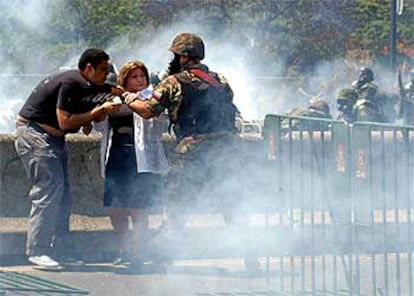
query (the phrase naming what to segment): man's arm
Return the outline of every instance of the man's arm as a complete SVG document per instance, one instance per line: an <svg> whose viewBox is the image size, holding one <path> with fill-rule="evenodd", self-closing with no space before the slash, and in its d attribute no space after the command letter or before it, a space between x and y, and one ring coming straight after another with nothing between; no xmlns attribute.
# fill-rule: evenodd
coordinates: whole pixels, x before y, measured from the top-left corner
<svg viewBox="0 0 414 296"><path fill-rule="evenodd" d="M58 108L56 112L59 125L60 129L64 131L68 130L77 129L83 126L88 124L92 121L97 121L101 120L109 113L117 112L119 109L119 104L115 104L111 102L106 102L101 105L96 107L90 111L83 113L76 114L72 114L68 112Z"/></svg>

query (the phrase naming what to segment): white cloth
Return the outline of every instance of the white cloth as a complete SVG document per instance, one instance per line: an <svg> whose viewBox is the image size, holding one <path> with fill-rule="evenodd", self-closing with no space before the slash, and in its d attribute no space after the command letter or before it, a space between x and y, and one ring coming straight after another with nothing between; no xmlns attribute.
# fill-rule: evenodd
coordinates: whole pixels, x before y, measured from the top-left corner
<svg viewBox="0 0 414 296"><path fill-rule="evenodd" d="M139 173L146 172L166 175L170 169L170 167L165 152L162 140L162 136L167 116L164 114L147 120L135 113L133 113L134 133L134 137L137 171ZM109 124L108 118L94 127L102 133L101 145L100 162L101 174L103 178L105 175L105 168L109 157L109 153L111 145L111 140L113 131ZM138 93L141 98L148 98L152 93L151 89L146 89ZM125 110L121 110L122 113L128 112ZM127 107L123 105L122 108Z"/></svg>

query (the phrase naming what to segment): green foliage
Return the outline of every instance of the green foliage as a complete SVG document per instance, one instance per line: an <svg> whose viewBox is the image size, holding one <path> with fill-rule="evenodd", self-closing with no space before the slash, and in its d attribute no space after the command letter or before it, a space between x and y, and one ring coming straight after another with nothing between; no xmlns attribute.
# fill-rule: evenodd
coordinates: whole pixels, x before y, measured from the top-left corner
<svg viewBox="0 0 414 296"><path fill-rule="evenodd" d="M391 1L387 0L357 0L357 4L355 8L355 18L359 26L352 34L351 37L361 42L361 44L365 46L373 52L377 52L385 46L389 46L389 39L391 27ZM414 30L414 4L409 1L405 1L405 6L402 15L397 17L397 29L398 39L414 42L414 37L412 33Z"/></svg>
<svg viewBox="0 0 414 296"><path fill-rule="evenodd" d="M22 61L22 57L29 59L40 59L46 56L50 59L49 68L55 68L74 54L89 46L106 47L123 36L122 46L127 47L143 37L147 37L149 27L156 30L170 26L188 17L192 18L196 25L202 25L207 32L213 32L217 43L226 41L230 36L243 44L252 65L256 65L273 74L277 66L284 63L283 67L285 71L293 66L304 72L311 71L316 63L322 60L330 60L345 56L347 46L351 40L375 54L389 43L390 21L390 0L285 0L281 1L261 0L117 0L66 0L40 1L45 7L39 8L43 22L41 30L25 25L19 12L21 8L36 2L29 0L16 0L14 1L0 1L0 21L3 29L0 33L1 58L8 61L21 71L30 71L28 65ZM398 38L409 43L414 43L414 3L406 0L403 14L398 17ZM264 66L254 62L258 60L267 60Z"/></svg>
<svg viewBox="0 0 414 296"><path fill-rule="evenodd" d="M390 1L366 0L357 0L357 3L355 11L355 18L360 25L351 35L355 40L359 40L362 45L374 51L377 51L387 43L386 41L390 33Z"/></svg>
<svg viewBox="0 0 414 296"><path fill-rule="evenodd" d="M86 1L80 0L61 0L52 2L53 17L49 23L50 33L62 42L76 43L88 46L104 47L110 43L112 39L116 36L124 35L128 36L135 33L139 33L138 29L145 23L145 18L141 10L142 5L139 1L117 0L119 1L105 0L90 0Z"/></svg>

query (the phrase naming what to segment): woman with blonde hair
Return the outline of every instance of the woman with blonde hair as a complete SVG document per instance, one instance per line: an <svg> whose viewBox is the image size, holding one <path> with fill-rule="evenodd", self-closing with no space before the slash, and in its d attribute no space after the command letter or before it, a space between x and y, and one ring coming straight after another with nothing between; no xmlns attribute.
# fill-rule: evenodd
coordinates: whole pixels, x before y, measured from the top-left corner
<svg viewBox="0 0 414 296"><path fill-rule="evenodd" d="M142 247L148 238L148 210L152 207L161 207L160 200L161 176L166 174L169 168L162 142L162 135L166 120L163 116L146 120L135 113L123 104L119 112L108 117L103 130L101 150L101 164L102 174L105 178L104 189L104 206L108 208L111 223L117 236L116 239L119 244L119 252L113 262L114 266L124 264L129 262L137 264L142 263ZM149 86L149 76L147 67L141 61L131 61L121 67L117 80L117 84L130 92L139 93L141 97L149 97L152 92ZM129 235L130 223L132 228L131 235ZM128 221L130 216L132 224Z"/></svg>

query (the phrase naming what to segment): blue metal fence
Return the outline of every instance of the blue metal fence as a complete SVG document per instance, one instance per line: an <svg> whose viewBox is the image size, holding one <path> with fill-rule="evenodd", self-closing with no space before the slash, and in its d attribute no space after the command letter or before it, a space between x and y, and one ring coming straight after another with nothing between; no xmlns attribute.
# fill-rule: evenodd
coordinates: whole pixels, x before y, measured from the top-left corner
<svg viewBox="0 0 414 296"><path fill-rule="evenodd" d="M267 115L264 124L264 147L265 157L275 173L273 183L283 190L284 213L281 218L281 225L286 225L285 239L287 246L273 265L269 264L269 282L275 282L280 291L298 294L325 295L400 295L414 295L413 288L412 250L413 246L412 213L412 200L414 195L411 177L414 169L413 151L414 127L367 123L357 123L351 126L342 122L311 118L273 115Z"/></svg>

